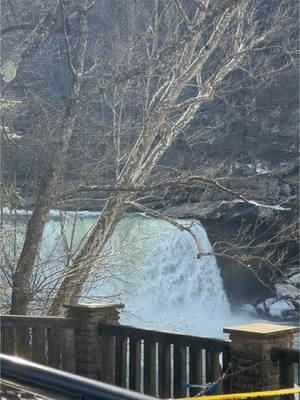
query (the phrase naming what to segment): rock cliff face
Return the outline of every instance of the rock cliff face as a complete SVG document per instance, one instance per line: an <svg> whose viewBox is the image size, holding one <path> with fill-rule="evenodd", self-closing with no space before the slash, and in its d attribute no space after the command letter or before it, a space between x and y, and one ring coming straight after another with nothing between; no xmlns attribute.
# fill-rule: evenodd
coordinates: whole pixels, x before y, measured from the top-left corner
<svg viewBox="0 0 300 400"><path fill-rule="evenodd" d="M257 314L266 315L276 319L295 320L299 320L300 308L300 279L299 268L291 268L287 270L285 275L280 283L275 284L275 296L273 293L273 296L268 298L257 304L254 310Z"/></svg>
<svg viewBox="0 0 300 400"><path fill-rule="evenodd" d="M254 91L255 110L244 119L240 114L235 124L227 123L233 115L222 103L212 105L205 115L200 113L198 123L194 123L191 128L199 132L200 138L204 123L213 125L212 119L217 120L220 131L213 135L211 143L203 142L188 146L189 135L196 134L188 132L182 140L166 156L165 160L172 166L180 165L199 167L203 172L221 166L220 176L226 177L220 181L233 191L243 194L247 199L253 200L251 205L238 201L231 201L234 197L212 188L205 189L195 186L189 189L168 192L163 198L152 198L150 203L152 207L161 208L170 215L178 217L193 217L199 219L207 230L211 241L218 250L218 243L224 241L231 243L242 228L249 234L244 235L242 242L246 247L253 238L255 243L269 240L285 226L295 222L299 215L299 161L297 156L298 142L298 118L295 107L298 103L298 97L293 84L298 78L292 73L288 76L282 76L267 87L261 87ZM272 273L269 269L263 268L258 260L251 262L250 268L236 263L233 258L217 257L229 299L234 306L244 303L250 303L257 306L256 312L263 313L272 317L286 316L295 318L299 309L299 296L288 299L279 293L276 281L285 285L289 277L299 267L297 262L299 250L296 239L286 237L274 257L280 257L279 253L286 246L288 254L279 265L280 273ZM266 299L268 307L261 305ZM275 207L266 207L258 204L271 205ZM297 280L296 288L299 284L299 274ZM244 105L248 99L243 99ZM291 264L295 266L290 269Z"/></svg>
<svg viewBox="0 0 300 400"><path fill-rule="evenodd" d="M210 239L214 246L227 294L232 305L240 305L244 303L257 304L263 300L274 295L276 278L283 283L283 277L289 275L289 268L297 260L297 241L288 236L274 243L274 247L269 245L273 240L274 236L278 235L284 225L288 225L295 219L295 212L292 207L272 206L266 206L254 201L248 204L240 200L233 201L211 201L206 204L200 203L184 204L167 208L163 212L174 217L199 219L207 230ZM295 254L293 260L289 257L283 258L279 264L275 263L283 249L288 249L289 255ZM272 252L272 257L265 261L268 252Z"/></svg>

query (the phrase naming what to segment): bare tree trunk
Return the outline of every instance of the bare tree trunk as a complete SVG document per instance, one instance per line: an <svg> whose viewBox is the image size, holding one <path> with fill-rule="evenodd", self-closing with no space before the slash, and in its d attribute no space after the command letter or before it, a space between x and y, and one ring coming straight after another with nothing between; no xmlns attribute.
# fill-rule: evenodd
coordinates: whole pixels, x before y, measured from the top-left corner
<svg viewBox="0 0 300 400"><path fill-rule="evenodd" d="M199 87L199 98L190 105L185 106L186 109L178 120L170 122L168 118L171 110L188 82L197 75L220 41L238 7L227 8L220 18L208 42L199 52L195 54L197 42L193 40L186 45L184 55L174 69L175 73L171 79L165 83L154 95L147 108L148 116L147 121L143 127L139 137L129 156L117 182L116 187L143 183L160 158L178 135L188 124L202 103L208 100L208 88ZM81 291L92 267L95 257L100 254L105 244L112 234L117 224L126 210L126 204L133 195L116 192L112 194L91 233L80 252L69 269L64 275L63 280L50 309L48 313L57 315L63 314L63 304L78 302ZM159 134L160 140L156 143ZM157 103L154 102L157 97Z"/></svg>
<svg viewBox="0 0 300 400"><path fill-rule="evenodd" d="M14 276L13 274L12 287L11 314L26 314L28 305L31 299L31 289L30 287L31 275L38 252L41 241L44 228L52 201L52 192L51 194L52 185L49 183L53 181L53 171L49 170L47 176L45 176L40 186L40 190L36 204L28 225L22 250Z"/></svg>
<svg viewBox="0 0 300 400"><path fill-rule="evenodd" d="M63 315L64 311L63 304L73 304L78 302L83 286L87 279L93 264L93 258L98 260L100 254L108 240L111 236L116 226L123 216L127 206L125 203L130 196L127 194L121 195L113 194L107 202L91 233L71 266L65 273L62 282L52 303L49 313L51 315Z"/></svg>
<svg viewBox="0 0 300 400"><path fill-rule="evenodd" d="M55 187L62 173L64 162L79 111L79 100L84 71L84 64L87 42L87 0L81 2L79 10L80 30L76 63L74 67L69 56L69 63L73 76L72 92L67 105L60 133L60 137L55 137L55 148L46 173L41 184L34 210L28 225L23 246L16 270L13 276L12 291L11 314L26 314L30 300L31 302L32 293L30 285L32 272L38 253L42 239L43 232L48 216L49 210L53 206L54 202ZM65 31L65 33L68 55L70 55L70 50Z"/></svg>

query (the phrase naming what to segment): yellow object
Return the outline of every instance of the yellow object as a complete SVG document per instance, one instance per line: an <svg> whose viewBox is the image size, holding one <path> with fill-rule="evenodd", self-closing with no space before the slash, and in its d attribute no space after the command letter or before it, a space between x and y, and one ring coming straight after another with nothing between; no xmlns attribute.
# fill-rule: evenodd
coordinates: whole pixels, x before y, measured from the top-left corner
<svg viewBox="0 0 300 400"><path fill-rule="evenodd" d="M300 388L293 388L289 389L284 389L269 391L254 392L244 393L239 393L222 395L204 396L187 398L175 399L178 400L191 400L189 399L198 400L223 400L242 399L255 398L262 397L266 397L282 395L288 395L298 393L300 393Z"/></svg>

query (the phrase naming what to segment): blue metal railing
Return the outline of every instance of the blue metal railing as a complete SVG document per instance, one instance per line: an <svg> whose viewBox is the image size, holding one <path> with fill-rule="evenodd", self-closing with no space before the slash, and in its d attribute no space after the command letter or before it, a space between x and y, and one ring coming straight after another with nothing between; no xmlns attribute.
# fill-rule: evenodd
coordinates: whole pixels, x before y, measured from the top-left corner
<svg viewBox="0 0 300 400"><path fill-rule="evenodd" d="M95 400L150 400L155 398L114 386L89 379L24 360L16 357L0 354L1 372L1 376L2 384L11 385L27 390L31 392L46 396L47 398L60 399Z"/></svg>

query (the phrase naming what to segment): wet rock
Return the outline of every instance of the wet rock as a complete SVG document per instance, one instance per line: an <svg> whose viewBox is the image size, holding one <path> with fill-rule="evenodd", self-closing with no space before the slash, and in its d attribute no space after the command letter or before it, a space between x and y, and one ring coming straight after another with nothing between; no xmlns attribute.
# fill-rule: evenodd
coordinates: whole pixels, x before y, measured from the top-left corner
<svg viewBox="0 0 300 400"><path fill-rule="evenodd" d="M256 305L256 310L259 312L264 314L269 312L270 306L278 300L275 298L269 298L265 300Z"/></svg>
<svg viewBox="0 0 300 400"><path fill-rule="evenodd" d="M288 283L290 283L294 285L299 286L300 280L300 272L296 273L293 274L288 277L287 282Z"/></svg>
<svg viewBox="0 0 300 400"><path fill-rule="evenodd" d="M294 306L293 306L291 302L287 300L281 299L281 300L274 302L270 307L268 312L271 317L284 317L293 316L295 312Z"/></svg>
<svg viewBox="0 0 300 400"><path fill-rule="evenodd" d="M185 203L179 206L167 207L162 210L163 213L176 218L196 218L202 220L226 220L228 221L235 218L241 218L252 221L258 218L266 218L272 216L277 216L283 214L288 215L292 212L291 208L278 205L269 205L250 200L248 204L242 200L233 200L231 201L213 201L206 203L201 202L189 204Z"/></svg>
<svg viewBox="0 0 300 400"><path fill-rule="evenodd" d="M287 283L282 283L280 284L275 284L276 293L277 299L281 299L287 297L289 297L293 299L299 296L299 289L294 286L293 284Z"/></svg>

